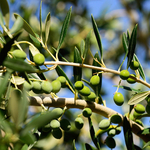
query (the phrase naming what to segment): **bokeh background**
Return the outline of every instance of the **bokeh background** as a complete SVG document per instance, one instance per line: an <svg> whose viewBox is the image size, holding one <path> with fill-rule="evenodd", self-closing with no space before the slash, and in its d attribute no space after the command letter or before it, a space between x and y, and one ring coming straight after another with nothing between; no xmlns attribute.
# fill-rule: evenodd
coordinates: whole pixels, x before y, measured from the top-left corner
<svg viewBox="0 0 150 150"><path fill-rule="evenodd" d="M135 25L138 24L137 41L136 50L136 54L138 58L143 66L146 76L146 81L149 82L150 80L150 73L149 69L150 61L150 48L149 50L150 42L150 0L112 0L114 1L106 0L43 0L42 4L42 8L43 28L45 21L44 23L46 17L49 12L51 13L51 23L49 40L48 42L48 46L52 53L54 53L52 47L56 48L58 43L61 27L64 19L68 10L72 5L72 11L71 20L68 32L64 42L61 48L60 53L69 61L73 61L73 54L75 46L79 48L81 40L85 39L88 33L92 30L91 15L93 15L97 23L101 37L104 54L104 62L107 67L113 69L118 70L121 63L125 54L123 48L121 38L123 32L127 33L127 29L130 33ZM39 17L39 13L41 0L8 0L11 14L11 18L10 29L13 24L14 20L13 13L17 13L21 15L32 27L34 31L38 34L40 33ZM116 106L113 101L113 95L117 88L113 86L118 84L120 79L118 76L111 74L104 74L102 81L102 97L106 102L107 107L114 109L120 113L124 114L129 111L129 106L125 103L122 107ZM73 132L68 136L75 136L76 138L76 146L78 150L83 150L83 142L88 142L92 144L89 134L85 131L87 131L88 126L85 126L81 133L77 132L77 131ZM44 146L43 149L70 149L70 146L67 142L69 141L66 134L66 140L62 148L62 144L63 140L51 143L47 143L51 140L47 138L47 141L42 141ZM123 134L122 134L115 137L117 144L118 148L115 148L115 150L125 150ZM94 34L92 32L91 41L91 50L94 55L98 50L98 48ZM59 97L75 97L70 91L66 89L62 89L58 94ZM73 81L73 68L66 66L62 66L69 78ZM92 75L92 71L88 69L83 69L83 79L89 80ZM133 85L129 85L125 80L121 85L131 86L136 89L147 90L145 87L137 83ZM134 93L120 89L118 91L124 94L126 103ZM71 121L72 115L76 116L81 113L81 111L73 108L73 114L70 110L66 116L66 117L70 119ZM93 121L96 131L98 127L97 123L103 118L93 113ZM54 80L57 76L56 71L52 71L45 74L49 80ZM24 31L21 36L19 40L27 40L32 42L27 33ZM53 59L38 45L36 45L39 50L43 53L48 61ZM142 146L143 142L135 136L134 140L136 144ZM84 63L90 64L92 63L92 59L89 55ZM147 119L143 119L145 126L149 126L149 118L145 118ZM31 114L39 110L34 108L30 109L30 114ZM27 45L21 45L27 53L28 49ZM121 69L125 69L127 64L126 60ZM102 150L109 149L103 145ZM102 142L106 135L105 133L102 137ZM58 142L61 146L57 146ZM132 70L129 71L132 73ZM44 34L44 27L43 32Z"/></svg>

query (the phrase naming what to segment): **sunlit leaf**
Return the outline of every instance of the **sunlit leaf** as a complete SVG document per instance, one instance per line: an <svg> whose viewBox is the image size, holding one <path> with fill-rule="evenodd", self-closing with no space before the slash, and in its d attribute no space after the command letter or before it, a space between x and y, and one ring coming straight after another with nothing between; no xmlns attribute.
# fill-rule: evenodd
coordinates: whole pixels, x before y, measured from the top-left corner
<svg viewBox="0 0 150 150"><path fill-rule="evenodd" d="M2 13L4 17L4 18L7 28L9 27L9 21L10 17L9 10L9 6L7 0L1 0L0 3L0 7L2 11Z"/></svg>
<svg viewBox="0 0 150 150"><path fill-rule="evenodd" d="M51 17L49 12L46 18L45 27L45 44L47 44L49 34L50 28L50 19Z"/></svg>
<svg viewBox="0 0 150 150"><path fill-rule="evenodd" d="M129 105L133 105L138 103L144 100L150 93L150 91L143 91L145 92L138 93L131 98L128 102Z"/></svg>
<svg viewBox="0 0 150 150"><path fill-rule="evenodd" d="M40 22L40 36L42 40L42 2L41 0L40 8L40 12L39 16Z"/></svg>
<svg viewBox="0 0 150 150"><path fill-rule="evenodd" d="M73 150L77 150L75 146L75 140L73 140L73 144L72 148L73 146Z"/></svg>
<svg viewBox="0 0 150 150"><path fill-rule="evenodd" d="M101 40L100 36L97 25L94 19L93 15L91 15L92 23L94 32L98 45L100 51L101 57L102 60L103 58L103 52Z"/></svg>
<svg viewBox="0 0 150 150"><path fill-rule="evenodd" d="M15 13L14 14L15 18L16 18L20 17L23 21L24 22L23 27L28 33L35 37L37 37L35 33L29 24L19 15Z"/></svg>
<svg viewBox="0 0 150 150"><path fill-rule="evenodd" d="M129 41L128 52L128 56L127 67L128 69L133 58L135 52L136 42L137 38L136 40L137 36L137 26L136 24L132 32L131 37Z"/></svg>
<svg viewBox="0 0 150 150"><path fill-rule="evenodd" d="M2 13L0 11L0 24L2 27L2 28L6 27L4 25L4 19Z"/></svg>
<svg viewBox="0 0 150 150"><path fill-rule="evenodd" d="M11 80L12 83L18 85L20 85L24 83L25 79L21 77L17 76L14 76Z"/></svg>
<svg viewBox="0 0 150 150"><path fill-rule="evenodd" d="M82 57L83 59L83 55L85 48L85 44L84 40L82 40L80 46L81 59Z"/></svg>
<svg viewBox="0 0 150 150"><path fill-rule="evenodd" d="M28 145L27 144L23 145L24 146L20 149L23 150L28 150Z"/></svg>
<svg viewBox="0 0 150 150"><path fill-rule="evenodd" d="M74 82L79 81L81 80L82 74L82 68L80 67L73 67L74 81ZM82 61L79 50L78 51L77 47L75 47L74 54L74 63L78 63L82 64Z"/></svg>
<svg viewBox="0 0 150 150"><path fill-rule="evenodd" d="M63 42L66 35L69 24L70 20L72 7L71 7L68 12L64 21L63 24L60 35L59 42L59 43L57 48L58 52Z"/></svg>
<svg viewBox="0 0 150 150"><path fill-rule="evenodd" d="M146 134L150 134L150 128L144 128L146 129L142 130L141 134L146 135Z"/></svg>

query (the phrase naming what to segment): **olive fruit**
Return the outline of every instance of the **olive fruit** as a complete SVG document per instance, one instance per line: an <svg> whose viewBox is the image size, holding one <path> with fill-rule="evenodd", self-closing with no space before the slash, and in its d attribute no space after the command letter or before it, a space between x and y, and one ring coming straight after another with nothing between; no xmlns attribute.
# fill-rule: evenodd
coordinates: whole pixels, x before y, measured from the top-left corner
<svg viewBox="0 0 150 150"><path fill-rule="evenodd" d="M150 105L150 98L149 96L146 100L148 105Z"/></svg>
<svg viewBox="0 0 150 150"><path fill-rule="evenodd" d="M86 117L90 117L92 114L92 110L89 108L84 108L82 112L83 116Z"/></svg>
<svg viewBox="0 0 150 150"><path fill-rule="evenodd" d="M28 91L32 90L33 86L31 81L29 84L26 80L23 85L24 85L24 88Z"/></svg>
<svg viewBox="0 0 150 150"><path fill-rule="evenodd" d="M141 104L136 104L138 105L134 106L134 110L138 113L141 114L145 112L145 107Z"/></svg>
<svg viewBox="0 0 150 150"><path fill-rule="evenodd" d="M134 61L131 62L130 67L132 70L137 70L139 67L139 62L134 60Z"/></svg>
<svg viewBox="0 0 150 150"><path fill-rule="evenodd" d="M51 130L50 123L48 124L43 127L42 128L42 132L50 132Z"/></svg>
<svg viewBox="0 0 150 150"><path fill-rule="evenodd" d="M135 110L133 113L133 117L136 118L140 116L141 116L141 114L136 112Z"/></svg>
<svg viewBox="0 0 150 150"><path fill-rule="evenodd" d="M79 89L79 93L84 96L89 96L91 93L90 89L86 86L84 86L80 91Z"/></svg>
<svg viewBox="0 0 150 150"><path fill-rule="evenodd" d="M61 87L65 87L66 85L66 78L64 76L60 76L56 79L59 80L61 83Z"/></svg>
<svg viewBox="0 0 150 150"><path fill-rule="evenodd" d="M83 119L81 117L77 117L75 120L75 125L77 129L81 129L83 127L84 123Z"/></svg>
<svg viewBox="0 0 150 150"><path fill-rule="evenodd" d="M112 149L116 147L116 143L114 139L114 138L108 136L105 141L106 145L110 148Z"/></svg>
<svg viewBox="0 0 150 150"><path fill-rule="evenodd" d="M52 90L52 84L48 81L43 81L41 84L42 91L47 94L49 94Z"/></svg>
<svg viewBox="0 0 150 150"><path fill-rule="evenodd" d="M61 108L56 108L51 111L56 115L54 116L57 116L55 119L59 118L64 112Z"/></svg>
<svg viewBox="0 0 150 150"><path fill-rule="evenodd" d="M52 130L52 134L54 138L59 139L62 137L62 132L60 128L59 128L55 130Z"/></svg>
<svg viewBox="0 0 150 150"><path fill-rule="evenodd" d="M115 114L110 117L110 121L115 124L118 124L122 122L122 119L120 115L116 114Z"/></svg>
<svg viewBox="0 0 150 150"><path fill-rule="evenodd" d="M61 82L59 80L56 80L52 81L51 85L52 83L52 92L57 93L60 91L61 87Z"/></svg>
<svg viewBox="0 0 150 150"><path fill-rule="evenodd" d="M150 105L146 105L146 111L149 115L150 113Z"/></svg>
<svg viewBox="0 0 150 150"><path fill-rule="evenodd" d="M83 89L84 85L82 81L76 81L74 85L75 87L75 89L79 90Z"/></svg>
<svg viewBox="0 0 150 150"><path fill-rule="evenodd" d="M26 59L27 56L25 52L18 49L16 51L15 49L12 53L13 57L21 59L24 59L22 60Z"/></svg>
<svg viewBox="0 0 150 150"><path fill-rule="evenodd" d="M66 119L62 119L60 122L60 124L61 128L65 131L69 131L71 127L71 126L70 122Z"/></svg>
<svg viewBox="0 0 150 150"><path fill-rule="evenodd" d="M122 70L120 73L120 78L123 80L127 80L129 78L130 74L128 70Z"/></svg>
<svg viewBox="0 0 150 150"><path fill-rule="evenodd" d="M136 82L135 80L129 77L127 80L128 83L133 84ZM130 74L131 76L136 77L136 75L134 74Z"/></svg>
<svg viewBox="0 0 150 150"><path fill-rule="evenodd" d="M116 129L116 133L117 135L121 133L121 127L119 126L114 129Z"/></svg>
<svg viewBox="0 0 150 150"><path fill-rule="evenodd" d="M100 77L97 75L93 75L95 76L92 76L90 80L90 84L94 86L98 85L100 82Z"/></svg>
<svg viewBox="0 0 150 150"><path fill-rule="evenodd" d="M114 137L116 134L116 129L112 128L108 130L107 133L109 137Z"/></svg>
<svg viewBox="0 0 150 150"><path fill-rule="evenodd" d="M101 120L99 124L99 128L103 130L107 129L110 125L110 120L106 119L102 119L104 120Z"/></svg>
<svg viewBox="0 0 150 150"><path fill-rule="evenodd" d="M35 63L35 64L39 66L44 64L45 60L45 58L43 54L39 53L38 53L33 56L33 60Z"/></svg>
<svg viewBox="0 0 150 150"><path fill-rule="evenodd" d="M91 101L95 101L96 95L94 92L91 92L90 95L87 96L87 99Z"/></svg>
<svg viewBox="0 0 150 150"><path fill-rule="evenodd" d="M41 91L41 83L37 81L33 81L35 82L32 82L33 88L32 89L34 93L39 94Z"/></svg>
<svg viewBox="0 0 150 150"><path fill-rule="evenodd" d="M113 99L116 105L121 106L124 102L124 97L121 93L117 92L114 94L114 95Z"/></svg>
<svg viewBox="0 0 150 150"><path fill-rule="evenodd" d="M137 119L136 118L135 122L140 125L144 127L144 126L141 120Z"/></svg>
<svg viewBox="0 0 150 150"><path fill-rule="evenodd" d="M50 127L54 130L58 129L60 126L60 122L57 120L55 119L50 122Z"/></svg>

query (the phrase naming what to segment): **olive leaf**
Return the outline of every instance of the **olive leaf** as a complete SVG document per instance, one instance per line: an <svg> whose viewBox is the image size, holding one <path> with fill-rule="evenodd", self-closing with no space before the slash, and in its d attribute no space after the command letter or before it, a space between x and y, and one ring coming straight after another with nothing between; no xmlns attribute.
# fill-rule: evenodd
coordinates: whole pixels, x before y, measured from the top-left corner
<svg viewBox="0 0 150 150"><path fill-rule="evenodd" d="M71 16L71 12L72 8L71 6L70 8L63 23L63 26L62 27L60 36L59 41L58 48L57 46L57 50L58 52L63 42L66 35L69 24Z"/></svg>
<svg viewBox="0 0 150 150"><path fill-rule="evenodd" d="M97 150L97 149L87 143L85 143L86 150Z"/></svg>
<svg viewBox="0 0 150 150"><path fill-rule="evenodd" d="M45 44L47 44L49 34L50 28L50 17L51 19L50 14L49 12L46 18L45 25Z"/></svg>
<svg viewBox="0 0 150 150"><path fill-rule="evenodd" d="M9 21L10 17L9 10L9 6L7 0L1 0L0 2L0 6L2 13L4 17L4 18L7 28L9 28Z"/></svg>
<svg viewBox="0 0 150 150"><path fill-rule="evenodd" d="M25 143L21 149L22 150L28 150L28 145L26 144Z"/></svg>
<svg viewBox="0 0 150 150"><path fill-rule="evenodd" d="M35 33L29 24L18 14L14 13L15 18L21 17L19 18L22 19L24 23L23 26L24 29L30 34L36 38L37 37Z"/></svg>
<svg viewBox="0 0 150 150"><path fill-rule="evenodd" d="M81 58L83 58L83 54L85 49L85 43L83 39L80 44L80 48Z"/></svg>
<svg viewBox="0 0 150 150"><path fill-rule="evenodd" d="M144 145L142 149L144 149L149 146L150 146L150 141L148 142Z"/></svg>
<svg viewBox="0 0 150 150"><path fill-rule="evenodd" d="M94 19L93 15L91 15L92 23L94 32L98 45L100 52L101 56L101 60L103 60L103 52L101 40L100 36L97 25Z"/></svg>
<svg viewBox="0 0 150 150"><path fill-rule="evenodd" d="M134 95L128 102L129 105L133 105L138 103L144 100L150 93L150 91L143 91L145 92L141 92Z"/></svg>
<svg viewBox="0 0 150 150"><path fill-rule="evenodd" d="M75 140L73 140L73 144L72 148L73 146L73 150L77 150L75 146Z"/></svg>
<svg viewBox="0 0 150 150"><path fill-rule="evenodd" d="M40 23L40 35L42 41L42 2L41 0L40 9L39 15Z"/></svg>
<svg viewBox="0 0 150 150"><path fill-rule="evenodd" d="M128 56L127 67L128 69L133 58L135 51L136 44L137 32L137 26L136 24L132 32L131 37L129 41L128 52Z"/></svg>
<svg viewBox="0 0 150 150"><path fill-rule="evenodd" d="M81 80L82 74L82 68L80 67L75 67L74 65L73 70L74 78L74 82L79 81ZM80 63L81 65L82 61L82 58L81 58L79 50L78 51L77 47L75 47L74 54L74 63Z"/></svg>

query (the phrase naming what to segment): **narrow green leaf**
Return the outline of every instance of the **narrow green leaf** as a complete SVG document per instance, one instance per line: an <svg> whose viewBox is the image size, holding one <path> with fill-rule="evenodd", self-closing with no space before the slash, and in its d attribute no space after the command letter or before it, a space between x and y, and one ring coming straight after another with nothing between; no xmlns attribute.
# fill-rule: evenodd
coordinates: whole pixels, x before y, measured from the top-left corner
<svg viewBox="0 0 150 150"><path fill-rule="evenodd" d="M137 26L136 24L132 32L131 37L129 41L128 52L128 56L127 67L128 69L133 58L135 52L136 42L137 38L136 40L137 36Z"/></svg>
<svg viewBox="0 0 150 150"><path fill-rule="evenodd" d="M12 27L9 32L12 33L18 32L18 31L22 29L24 23L22 19L19 17L18 17L14 23Z"/></svg>
<svg viewBox="0 0 150 150"><path fill-rule="evenodd" d="M83 59L83 54L85 50L85 44L84 40L82 40L80 46L81 59L82 57Z"/></svg>
<svg viewBox="0 0 150 150"><path fill-rule="evenodd" d="M146 80L145 74L143 68L136 55L134 53L134 59L139 63L139 67L138 70L140 75L145 82Z"/></svg>
<svg viewBox="0 0 150 150"><path fill-rule="evenodd" d="M36 38L30 34L29 35L33 42L34 46L39 47L41 47L41 43L36 39L38 38Z"/></svg>
<svg viewBox="0 0 150 150"><path fill-rule="evenodd" d="M11 75L11 72L9 71L7 71L3 79L0 80L0 87L4 87L0 89L0 102L2 100L2 96L5 91L6 91L8 82L9 82L9 79Z"/></svg>
<svg viewBox="0 0 150 150"><path fill-rule="evenodd" d="M29 24L18 14L14 13L15 18L16 18L20 17L23 21L24 22L23 27L27 32L36 38L37 37L35 33Z"/></svg>
<svg viewBox="0 0 150 150"><path fill-rule="evenodd" d="M0 6L2 13L4 17L4 18L7 28L9 28L9 21L10 17L9 10L9 6L7 0L1 0L0 2Z"/></svg>
<svg viewBox="0 0 150 150"><path fill-rule="evenodd" d="M146 129L142 130L141 134L146 135L146 134L150 134L150 128L144 128Z"/></svg>
<svg viewBox="0 0 150 150"><path fill-rule="evenodd" d="M5 25L4 27L4 19L2 13L0 11L0 24L4 30Z"/></svg>
<svg viewBox="0 0 150 150"><path fill-rule="evenodd" d="M49 12L46 18L45 27L45 43L46 45L48 40L50 28L50 18L51 20L50 12Z"/></svg>
<svg viewBox="0 0 150 150"><path fill-rule="evenodd" d="M28 150L28 145L27 144L23 145L24 146L20 149L23 150Z"/></svg>
<svg viewBox="0 0 150 150"><path fill-rule="evenodd" d="M46 78L44 74L45 73L40 72L42 73L37 73L37 74L41 80L46 80ZM36 68L40 71L41 70L40 66L36 66Z"/></svg>
<svg viewBox="0 0 150 150"><path fill-rule="evenodd" d="M60 35L59 42L57 49L58 52L63 42L66 35L69 24L70 20L72 7L71 7L68 12L64 21L61 31Z"/></svg>
<svg viewBox="0 0 150 150"><path fill-rule="evenodd" d="M135 150L133 141L133 137L131 129L130 124L126 117L124 117L123 126L124 136L127 149L128 150Z"/></svg>
<svg viewBox="0 0 150 150"><path fill-rule="evenodd" d="M73 150L77 150L75 146L75 140L73 140L73 144L72 148L73 146Z"/></svg>
<svg viewBox="0 0 150 150"><path fill-rule="evenodd" d="M146 91L138 93L131 98L128 102L129 105L133 105L138 103L144 100L150 93L150 91Z"/></svg>
<svg viewBox="0 0 150 150"><path fill-rule="evenodd" d="M42 2L41 0L40 8L40 12L39 16L40 22L40 36L42 40Z"/></svg>
<svg viewBox="0 0 150 150"><path fill-rule="evenodd" d="M15 59L11 58L13 59L6 59L3 63L3 65L15 71L23 72L34 73L39 71L34 67L31 65L20 59Z"/></svg>
<svg viewBox="0 0 150 150"><path fill-rule="evenodd" d="M82 75L82 68L80 67L73 67L74 81L74 82L79 81L81 81ZM79 50L78 51L77 47L75 47L74 54L74 63L78 63L82 64L82 61Z"/></svg>
<svg viewBox="0 0 150 150"><path fill-rule="evenodd" d="M63 70L60 66L57 66L56 69L57 74L60 76L64 76L68 82L69 84L72 88L73 90L74 88L74 87L72 83L67 76Z"/></svg>
<svg viewBox="0 0 150 150"><path fill-rule="evenodd" d="M85 40L85 49L83 54L83 58L85 61L89 48L90 50L90 43L91 31L90 31L87 36Z"/></svg>
<svg viewBox="0 0 150 150"><path fill-rule="evenodd" d="M97 137L96 138L95 133L92 121L90 117L88 117L89 126L90 130L90 135L93 142L97 148L99 150L100 150L100 145L99 145Z"/></svg>
<svg viewBox="0 0 150 150"><path fill-rule="evenodd" d="M86 150L97 150L97 149L87 143L85 143Z"/></svg>
<svg viewBox="0 0 150 150"><path fill-rule="evenodd" d="M94 19L93 15L91 15L92 23L94 32L98 45L100 51L101 57L101 61L103 58L103 52L101 40L100 36L96 22Z"/></svg>

